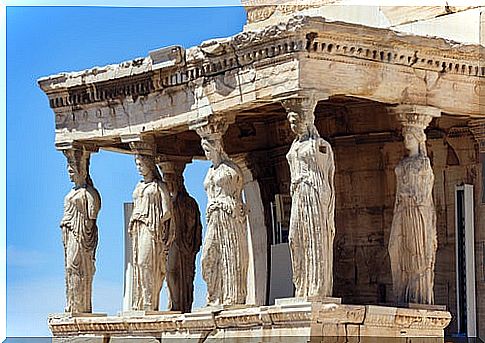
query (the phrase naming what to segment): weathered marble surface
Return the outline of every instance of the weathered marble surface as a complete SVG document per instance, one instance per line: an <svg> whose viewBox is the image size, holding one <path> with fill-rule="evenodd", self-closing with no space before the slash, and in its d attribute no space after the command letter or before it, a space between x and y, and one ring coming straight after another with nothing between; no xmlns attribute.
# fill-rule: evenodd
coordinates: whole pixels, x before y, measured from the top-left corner
<svg viewBox="0 0 485 343"><path fill-rule="evenodd" d="M240 155L234 158L234 161L241 169L243 176L243 189L247 215L248 235L248 266L247 293L246 304L255 305L262 305L266 304L267 288L268 278L270 278L268 267L268 230L265 221L264 207L260 187L254 170L250 169L256 166L247 155Z"/></svg>
<svg viewBox="0 0 485 343"><path fill-rule="evenodd" d="M431 120L432 116L405 109L398 115L402 125L402 132L405 147L408 151L408 156L401 160L395 169L397 185L395 206L389 242L389 251L395 297L399 303L410 303L433 304L434 300L434 273L437 245L436 212L433 200L434 173L426 150L426 136L424 130Z"/></svg>
<svg viewBox="0 0 485 343"><path fill-rule="evenodd" d="M64 246L65 264L66 292L67 303L64 311L75 313L92 313L92 284L95 271L95 256L98 239L98 230L96 221L101 205L101 199L99 193L94 187L93 182L89 174L89 163L90 153L83 149L71 149L64 152L68 162L68 173L71 180L74 184L74 188L67 194L64 200L64 214L60 224Z"/></svg>
<svg viewBox="0 0 485 343"><path fill-rule="evenodd" d="M186 149L193 141L182 133L189 121L209 111L226 114L235 112L243 118L263 103L273 103L302 89L318 89L331 95L344 96L349 104L355 98L377 101L373 105L406 102L438 106L455 117L467 118L483 113L481 103L484 69L479 62L481 50L476 46L460 46L432 38L423 38L349 24L307 18L257 31L246 32L229 39L216 40L188 50L185 62L166 69L157 69L157 62L151 57L116 66L95 69L75 74L64 74L40 81L50 100L56 116L56 139L59 146L78 140L90 139L119 151L127 148L118 139L126 134L157 130L173 133ZM352 174L340 166L346 163L341 156L342 147L331 141L340 159L336 164L343 170L338 198L350 199L348 208L338 208L344 225L339 225L339 233L346 225L347 235L342 241L349 248L340 255L349 262L337 275L346 281L355 279L353 286L344 286L362 301L375 301L390 295L386 288L389 283L388 261L378 268L372 258L378 259L385 254L392 212L380 197L388 196L387 187L394 189L393 176L385 180L385 192L367 193L376 177L388 172L379 168L394 167L398 149L393 145L375 148L377 158L367 153L368 165L380 171L359 170ZM462 160L473 154L462 152L456 165L445 166L436 173L438 191L436 202L440 205L444 242L453 241L452 230L445 229L454 225L446 215L454 210L450 205L448 183L474 182L480 188L480 165L474 160L465 166ZM346 128L338 132L353 135L361 120L374 126L372 133L380 133L375 126L380 119L371 107L358 118L334 113L325 117L326 122L338 118ZM453 291L454 274L446 270L447 278L442 277L441 286L441 299L450 299L446 294ZM448 243L441 265L453 263L453 251ZM434 149L433 168L443 159L442 152L454 149ZM275 114L261 111L255 120L262 121ZM360 177L369 178L360 186L351 181ZM203 97L197 98L194 83L202 88ZM359 199L367 196L369 204L360 206ZM363 157L345 153L348 160ZM160 148L167 146L164 136L159 143ZM336 138L342 141L355 139L349 136ZM384 127L387 132L392 140L392 128ZM434 145L443 145L443 140L435 140ZM376 269L387 271L378 275ZM355 141L362 139L357 132ZM361 151L367 148L352 146ZM466 146L471 153L474 147ZM462 147L461 141L454 146ZM466 123L459 124L466 129Z"/></svg>
<svg viewBox="0 0 485 343"><path fill-rule="evenodd" d="M297 94L301 90L315 89L334 97L343 95L392 104L405 102L440 107L446 112L467 117L471 115L480 116L483 111L483 81L485 69L481 64L483 49L477 45L460 45L440 39L401 34L386 30L339 22L329 22L322 18L296 16L261 29L242 32L232 37L211 40L186 50L184 59L167 60L169 66L159 62L157 57L151 56L122 63L73 73L64 73L40 79L39 84L47 95L55 114L56 128L56 146L63 147L71 142L88 140L109 145L124 135L145 133L149 131L170 130L175 133L186 130L186 123L209 111L221 114L251 109L257 103L268 103ZM205 95L204 102L196 98L200 87Z"/></svg>
<svg viewBox="0 0 485 343"><path fill-rule="evenodd" d="M202 242L202 227L199 208L195 199L190 196L184 184L183 171L186 163L165 162L160 164L164 180L167 184L172 198L172 219L175 230L175 238L168 255L167 276L167 282L169 294L169 310L174 311L190 312L192 307L194 288L195 267L196 256L200 249Z"/></svg>
<svg viewBox="0 0 485 343"><path fill-rule="evenodd" d="M321 296L331 296L333 283L333 242L335 235L335 223L334 219L335 205L334 175L335 169L333 152L329 143L321 138L314 124L314 117L313 112L317 102L311 98L284 102L287 109L290 126L296 137L287 155L291 176L291 187L290 192L292 199L291 213L289 231L289 240L296 297Z"/></svg>
<svg viewBox="0 0 485 343"><path fill-rule="evenodd" d="M133 277L132 300L131 306L133 310L159 310L159 295L166 276L166 268L168 253L174 238L174 231L171 224L172 206L168 190L159 173L153 157L146 155L137 155L135 159L138 170L143 178L137 185L133 193L134 206L129 225L129 232L131 236L133 249Z"/></svg>
<svg viewBox="0 0 485 343"><path fill-rule="evenodd" d="M122 338L144 337L149 343L151 339L179 339L204 340L237 339L247 342L251 341L280 342L289 340L307 342L312 338L316 340L326 337L333 340L328 342L363 341L371 342L378 336L389 340L395 338L404 339L414 337L426 337L434 342L443 342L443 330L448 324L451 318L450 314L445 311L421 310L379 306L343 305L335 303L303 302L282 306L272 306L250 307L238 309L228 309L216 312L206 311L184 314L168 314L137 317L73 318L50 318L49 326L54 335L54 342L74 342L81 337L90 342L97 342L103 338L110 343Z"/></svg>
<svg viewBox="0 0 485 343"><path fill-rule="evenodd" d="M208 160L213 163L206 176L204 186L208 196L207 213L207 231L203 246L202 259L202 275L207 284L207 305L216 305L220 304L227 305L242 304L246 303L247 287L248 249L246 211L242 198L243 184L243 178L242 171L227 155L224 151L222 143L222 136L228 127L224 121L214 119L207 124L197 128L197 132L202 138L202 146Z"/></svg>

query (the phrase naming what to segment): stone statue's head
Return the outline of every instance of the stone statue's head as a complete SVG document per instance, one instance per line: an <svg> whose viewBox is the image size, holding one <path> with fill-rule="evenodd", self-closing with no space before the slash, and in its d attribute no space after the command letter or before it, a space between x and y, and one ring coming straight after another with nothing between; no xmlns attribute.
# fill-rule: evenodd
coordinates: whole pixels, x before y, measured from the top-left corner
<svg viewBox="0 0 485 343"><path fill-rule="evenodd" d="M64 152L67 158L67 169L70 180L78 187L85 185L90 180L89 175L89 159L90 153L87 151L75 149L71 149Z"/></svg>
<svg viewBox="0 0 485 343"><path fill-rule="evenodd" d="M164 161L164 162L157 163L163 175L163 179L166 183L170 193L174 194L181 191L185 191L183 172L185 168L185 163L178 162Z"/></svg>
<svg viewBox="0 0 485 343"><path fill-rule="evenodd" d="M153 157L147 155L137 154L135 157L135 161L138 171L140 174L146 181L156 179L161 179L158 169L155 163L155 161Z"/></svg>
<svg viewBox="0 0 485 343"><path fill-rule="evenodd" d="M224 151L222 143L222 136L213 136L211 137L204 137L201 141L201 145L208 160L212 161L214 165L218 165L221 161L227 157Z"/></svg>
<svg viewBox="0 0 485 343"><path fill-rule="evenodd" d="M402 134L404 138L404 145L407 150L411 152L416 151L422 155L427 155L426 148L426 135L423 128L414 126L404 126L402 130Z"/></svg>
<svg viewBox="0 0 485 343"><path fill-rule="evenodd" d="M295 134L300 135L304 134L307 130L307 126L301 115L296 112L290 111L287 116L290 126L291 129Z"/></svg>
<svg viewBox="0 0 485 343"><path fill-rule="evenodd" d="M311 114L304 115L293 111L289 111L287 116L291 129L296 135L300 137L305 136L313 138L319 137L318 132L314 124L314 116Z"/></svg>

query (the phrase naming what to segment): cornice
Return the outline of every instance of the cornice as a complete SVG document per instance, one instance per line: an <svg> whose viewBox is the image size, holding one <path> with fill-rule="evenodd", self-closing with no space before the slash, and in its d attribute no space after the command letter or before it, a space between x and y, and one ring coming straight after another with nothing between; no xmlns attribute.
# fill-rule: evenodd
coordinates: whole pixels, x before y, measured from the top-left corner
<svg viewBox="0 0 485 343"><path fill-rule="evenodd" d="M340 22L327 22L324 18L296 16L283 23L267 27L261 30L245 31L231 37L208 41L185 51L182 62L164 67L155 66L150 57L141 58L116 65L97 67L80 72L64 73L39 79L38 84L48 94L51 108L73 107L131 96L135 98L168 88L179 86L191 88L196 80L208 78L251 65L263 66L271 61L275 62L283 56L292 56L296 59L305 57L338 61L338 57L350 58L357 64L368 61L432 71L441 75L449 74L480 79L485 77L485 67L480 62L484 47L476 45L462 45L442 39L405 35L393 31Z"/></svg>

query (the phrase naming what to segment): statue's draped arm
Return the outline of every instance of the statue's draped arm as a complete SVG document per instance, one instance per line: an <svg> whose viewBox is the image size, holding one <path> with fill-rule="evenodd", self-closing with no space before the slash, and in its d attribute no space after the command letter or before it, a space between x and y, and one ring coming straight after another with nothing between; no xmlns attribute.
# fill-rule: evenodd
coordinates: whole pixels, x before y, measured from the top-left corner
<svg viewBox="0 0 485 343"><path fill-rule="evenodd" d="M146 226L150 232L154 235L155 239L160 238L160 226L163 213L162 210L162 203L160 193L157 189L157 187L151 184L145 187L142 191L139 198L135 200L135 204L130 222L130 228L133 228L135 222L140 222Z"/></svg>
<svg viewBox="0 0 485 343"><path fill-rule="evenodd" d="M327 182L330 188L330 199L328 211L328 220L331 224L332 230L332 234L335 235L335 226L333 225L334 221L335 203L335 199L334 178L335 170L334 157L332 148L328 142L324 141L327 148L328 159L327 163L328 169L326 174Z"/></svg>
<svg viewBox="0 0 485 343"><path fill-rule="evenodd" d="M164 242L166 247L170 247L174 241L176 237L176 224L174 220L173 211L173 203L168 190L166 186L163 182L158 182L157 185L159 188L159 192L157 192L160 196L161 211L160 223L160 227L162 231L162 235L161 237Z"/></svg>
<svg viewBox="0 0 485 343"><path fill-rule="evenodd" d="M100 210L101 206L101 201L99 194L96 189L90 187L90 188L86 190L87 211L87 215L89 219L94 220L96 219Z"/></svg>
<svg viewBox="0 0 485 343"><path fill-rule="evenodd" d="M432 205L432 194L434 182L434 176L429 158L426 157L425 162L424 160L424 165L421 172L422 181L421 183L425 186L421 189L419 189L419 196L417 200L419 205Z"/></svg>
<svg viewBox="0 0 485 343"><path fill-rule="evenodd" d="M62 230L64 246L65 244L66 246L67 232L71 231L76 239L81 242L83 247L88 250L95 250L97 243L97 238L95 220L100 208L99 203L95 198L91 192L84 188L78 188L72 195L68 195L70 198L66 201L63 219L62 220L60 226Z"/></svg>
<svg viewBox="0 0 485 343"><path fill-rule="evenodd" d="M83 235L82 241L83 247L90 251L94 251L96 249L98 238L96 225L95 220L100 209L99 204L92 191L87 189L82 189L80 196L76 202L76 206L78 207L79 211L78 211L83 218L83 223L78 223L84 226L80 227L78 232Z"/></svg>

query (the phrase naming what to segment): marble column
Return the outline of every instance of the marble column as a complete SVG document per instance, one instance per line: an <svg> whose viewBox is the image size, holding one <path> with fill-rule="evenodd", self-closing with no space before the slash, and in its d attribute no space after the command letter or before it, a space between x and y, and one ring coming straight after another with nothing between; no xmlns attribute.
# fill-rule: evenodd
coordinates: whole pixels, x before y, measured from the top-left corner
<svg viewBox="0 0 485 343"><path fill-rule="evenodd" d="M208 198L208 203L206 212L207 222L207 232L203 243L202 260L202 274L207 286L208 295L207 300L207 305L231 305L242 304L246 303L247 289L248 252L246 211L242 196L243 186L243 175L241 169L229 157L223 149L223 136L228 126L226 118L216 117L211 117L205 121L192 126L201 138L201 144L206 156L212 163L204 182Z"/></svg>
<svg viewBox="0 0 485 343"><path fill-rule="evenodd" d="M132 266L133 270L131 310L155 311L159 310L159 298L161 289L166 276L167 259L169 250L175 238L172 220L172 204L168 188L163 181L155 161L154 153L155 147L153 143L140 141L130 142L130 146L135 153L135 163L142 178L133 192L133 209L129 223L128 228L132 243Z"/></svg>
<svg viewBox="0 0 485 343"><path fill-rule="evenodd" d="M173 311L190 312L192 307L194 288L195 266L196 256L201 247L202 241L202 228L199 208L195 199L190 196L184 184L183 172L185 168L186 161L171 161L162 157L158 164L162 172L164 181L165 181L171 194L173 207L172 219L175 230L175 239L169 250L167 270L167 282L169 294L169 310Z"/></svg>
<svg viewBox="0 0 485 343"><path fill-rule="evenodd" d="M98 240L98 230L96 222L101 205L100 193L97 191L89 174L90 152L84 146L77 146L63 151L67 159L67 168L70 179L74 186L64 199L64 214L60 224L64 248L66 293L67 301L65 311L72 313L92 313L92 284L95 271L95 256Z"/></svg>
<svg viewBox="0 0 485 343"><path fill-rule="evenodd" d="M434 273L437 245L436 218L436 212L433 200L433 193L434 175L430 160L427 154L425 129L433 118L440 115L440 110L431 107L412 105L399 105L391 110L401 125L407 155L400 162L395 169L396 177L396 197L388 250L390 256L394 293L398 303L410 303L433 304L434 300L433 288L434 284Z"/></svg>
<svg viewBox="0 0 485 343"><path fill-rule="evenodd" d="M266 301L267 283L268 274L267 267L267 257L268 253L267 236L267 230L265 222L264 209L259 184L253 174L253 170L252 160L246 154L238 157L235 161L240 168L243 174L243 192L247 208L248 240L248 283L246 304L255 305L265 305Z"/></svg>
<svg viewBox="0 0 485 343"><path fill-rule="evenodd" d="M334 174L335 170L334 159L332 148L328 142L321 138L314 124L314 111L318 101L315 95L310 94L301 98L286 100L282 103L287 112L291 129L296 136L287 155L291 177L291 187L290 192L292 201L289 230L289 242L293 274L293 280L296 290L296 297L328 297L332 296L333 278L333 244L335 233L335 222L334 218L335 206Z"/></svg>

